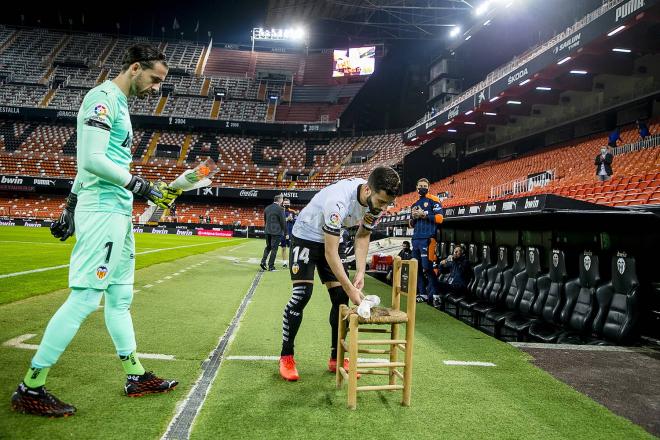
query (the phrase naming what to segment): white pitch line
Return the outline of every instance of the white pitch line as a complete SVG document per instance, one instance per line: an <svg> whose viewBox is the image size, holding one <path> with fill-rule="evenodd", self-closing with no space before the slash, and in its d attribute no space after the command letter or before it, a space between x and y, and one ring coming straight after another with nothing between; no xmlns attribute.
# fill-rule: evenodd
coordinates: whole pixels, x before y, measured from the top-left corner
<svg viewBox="0 0 660 440"><path fill-rule="evenodd" d="M157 284L163 283L164 281L163 279L159 279L155 281Z"/></svg>
<svg viewBox="0 0 660 440"><path fill-rule="evenodd" d="M278 361L280 358L280 356L268 356L246 355L234 355L225 357L228 360L253 361ZM365 358L358 358L358 363L376 363L389 362L389 359Z"/></svg>
<svg viewBox="0 0 660 440"><path fill-rule="evenodd" d="M154 286L151 284L147 284L142 287L146 288L150 288Z"/></svg>
<svg viewBox="0 0 660 440"><path fill-rule="evenodd" d="M31 350L37 350L40 346L36 344L29 344L23 343L26 341L36 336L36 334L25 334L14 338L7 341L2 344L3 346L8 347ZM137 353L140 358L148 359L169 360L176 360L174 355L148 353Z"/></svg>
<svg viewBox="0 0 660 440"><path fill-rule="evenodd" d="M17 276L54 270L69 267L69 263L65 265L62 265L42 268L12 273L0 275L0 279L3 278L13 277ZM156 249L148 251L140 252L136 253L136 255L141 255L171 250L192 247L203 246L217 243L201 243L203 244L186 245L167 248Z"/></svg>
<svg viewBox="0 0 660 440"><path fill-rule="evenodd" d="M227 356L226 359L229 360L255 361L278 361L280 358L280 356Z"/></svg>
<svg viewBox="0 0 660 440"><path fill-rule="evenodd" d="M497 365L491 362L468 361L467 361L446 360L442 362L446 365L461 366L474 366L493 367Z"/></svg>
<svg viewBox="0 0 660 440"><path fill-rule="evenodd" d="M62 265L49 267L18 272L7 274L0 275L0 278L5 278L23 275L26 274L38 273L41 272L54 270L68 267L70 265L68 264L64 265Z"/></svg>
<svg viewBox="0 0 660 440"><path fill-rule="evenodd" d="M243 247L247 245L247 243L244 244L232 247L229 251L230 252L234 252L234 251Z"/></svg>
<svg viewBox="0 0 660 440"><path fill-rule="evenodd" d="M172 276L165 276L164 278L167 280L172 279Z"/></svg>
<svg viewBox="0 0 660 440"><path fill-rule="evenodd" d="M636 352L633 348L629 347L615 346L580 345L568 344L556 344L536 343L514 342L510 342L509 344L518 348L531 348L538 349L561 350L586 351L621 352Z"/></svg>
<svg viewBox="0 0 660 440"><path fill-rule="evenodd" d="M36 245L45 245L66 246L71 246L71 244L69 243L64 243L60 242L56 243L36 242L32 241L26 241L4 240L0 240L0 243L18 243Z"/></svg>
<svg viewBox="0 0 660 440"><path fill-rule="evenodd" d="M180 272L175 272L177 273L173 273L173 276L179 276L180 274Z"/></svg>
<svg viewBox="0 0 660 440"><path fill-rule="evenodd" d="M225 350L230 346L237 331L244 313L252 298L263 273L258 272L242 301L228 328L220 339L216 348L212 350L202 367L202 373L193 386L189 393L182 402L178 402L176 413L160 440L179 439L189 439L192 426L206 399L209 390L216 378L223 361Z"/></svg>
<svg viewBox="0 0 660 440"><path fill-rule="evenodd" d="M136 289L132 292L137 293L138 293L142 290L139 289Z"/></svg>

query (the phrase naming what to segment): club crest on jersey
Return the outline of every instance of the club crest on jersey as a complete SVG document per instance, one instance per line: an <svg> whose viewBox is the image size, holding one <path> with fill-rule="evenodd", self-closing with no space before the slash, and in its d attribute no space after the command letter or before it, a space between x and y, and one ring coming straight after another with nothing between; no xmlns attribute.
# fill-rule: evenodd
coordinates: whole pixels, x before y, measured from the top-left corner
<svg viewBox="0 0 660 440"><path fill-rule="evenodd" d="M330 227L331 226L338 228L340 227L340 217L339 213L332 213L329 218Z"/></svg>
<svg viewBox="0 0 660 440"><path fill-rule="evenodd" d="M103 119L107 117L108 113L108 108L103 104L98 103L100 104L95 105L93 110L95 115L98 117Z"/></svg>
<svg viewBox="0 0 660 440"><path fill-rule="evenodd" d="M295 263L291 266L291 271L295 276L299 271L299 264Z"/></svg>
<svg viewBox="0 0 660 440"><path fill-rule="evenodd" d="M99 280L103 280L107 275L108 273L108 269L106 266L102 265L97 268L96 275Z"/></svg>
<svg viewBox="0 0 660 440"><path fill-rule="evenodd" d="M426 208L427 206L428 208L428 202L424 202L423 206Z"/></svg>

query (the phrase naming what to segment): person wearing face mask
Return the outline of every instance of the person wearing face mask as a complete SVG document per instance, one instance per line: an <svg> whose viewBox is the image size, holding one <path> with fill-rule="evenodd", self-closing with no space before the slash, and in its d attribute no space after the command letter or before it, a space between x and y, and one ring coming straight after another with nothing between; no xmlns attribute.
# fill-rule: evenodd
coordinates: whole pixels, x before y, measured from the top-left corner
<svg viewBox="0 0 660 440"><path fill-rule="evenodd" d="M411 214L410 227L414 228L412 239L412 244L413 258L415 258L420 262L419 267L417 293L419 301L426 300L429 304L433 304L433 296L437 294L438 286L438 281L433 270L433 265L429 253L429 247L436 234L436 225L441 224L444 218L441 203L438 197L428 193L429 189L429 181L425 178L420 178L417 182L416 188L420 198L411 206Z"/></svg>
<svg viewBox="0 0 660 440"><path fill-rule="evenodd" d="M280 376L287 381L298 381L299 375L294 358L294 343L303 318L303 312L312 295L315 270L328 290L331 303L329 322L331 329L331 343L328 370L335 373L337 367L336 352L340 304L348 304L349 299L357 306L362 300L367 256L371 233L382 211L393 202L399 190L400 179L396 171L390 167L381 166L374 169L366 180L359 178L344 179L321 189L300 212L292 230L289 258L289 269L292 282L292 296L284 308L282 330L282 345L279 369ZM358 226L354 239L356 271L352 282L341 260L340 249L341 230Z"/></svg>
<svg viewBox="0 0 660 440"><path fill-rule="evenodd" d="M606 147L602 147L599 154L595 157L596 175L600 181L606 181L610 179L613 173L612 168L613 155Z"/></svg>

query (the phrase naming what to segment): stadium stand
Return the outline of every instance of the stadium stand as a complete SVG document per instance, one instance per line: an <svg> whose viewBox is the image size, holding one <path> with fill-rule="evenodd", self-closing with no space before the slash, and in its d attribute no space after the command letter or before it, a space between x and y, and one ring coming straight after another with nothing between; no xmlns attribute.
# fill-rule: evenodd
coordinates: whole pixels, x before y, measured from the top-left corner
<svg viewBox="0 0 660 440"><path fill-rule="evenodd" d="M72 111L79 107L84 91L119 73L124 51L132 44L149 41L159 46L164 52L171 71L165 83L172 90L162 115L209 119L214 117L225 120L264 122L318 122L336 121L367 79L357 82L347 83L331 79L332 53L295 53L251 52L237 49L211 48L202 76L196 76L196 70L205 53L205 47L193 42L168 42L152 41L143 37L126 38L97 34L74 34L42 29L12 28L3 26L0 30L0 42L10 41L0 55L0 73L7 77L0 86L0 97L6 105L25 107L46 107ZM155 114L159 97L152 97L146 102L134 101L130 108L137 114ZM214 101L212 94L217 89L224 89L226 93L217 116L210 114ZM289 79L280 81L257 79L257 73L276 74ZM268 100L270 96L278 96L271 115L267 116Z"/></svg>
<svg viewBox="0 0 660 440"><path fill-rule="evenodd" d="M443 201L443 206L448 207L537 193L552 193L590 202L614 206L637 205L651 203L660 203L660 150L656 141L651 147L615 155L613 164L614 174L612 179L604 183L596 181L593 161L600 148L607 144L607 134L600 134L581 141L575 141L531 153L521 157L486 162L433 183L430 188L431 193L447 191L453 196ZM491 198L490 189L516 179L524 178L528 175L555 169L555 179L545 186L535 188L529 191L503 197ZM395 211L410 206L417 196L415 192L411 192L397 199ZM637 139L634 127L622 131L622 139L628 143L633 143ZM650 124L651 133L658 133L660 126L656 120Z"/></svg>
<svg viewBox="0 0 660 440"><path fill-rule="evenodd" d="M132 148L135 161L134 168L149 177L172 180L187 168L209 156L218 162L221 171L214 177L214 184L222 186L260 188L318 188L346 176L365 175L375 166L383 164L392 165L400 162L406 153L416 147L403 145L399 133L359 137L339 137L323 140L306 140L298 138L275 138L216 134L212 133L152 132L135 129ZM0 121L0 172L6 174L63 177L75 177L75 128L69 124L28 124L10 121ZM154 145L169 145L180 151L185 151L185 160L181 163L175 158L161 158L148 151L155 135L159 136ZM356 151L364 158L369 157L365 163L350 163ZM288 177L292 174L308 176L308 180L291 181ZM264 149L261 158L254 156L255 148L260 146ZM311 149L304 145L312 141L315 154L311 154ZM141 163L148 154L146 165Z"/></svg>
<svg viewBox="0 0 660 440"><path fill-rule="evenodd" d="M229 204L213 204L177 203L176 218L167 215L163 220L187 224L207 223L200 221L200 217L209 217L211 225L222 225L263 226L263 206L256 205L250 206L240 206ZM45 219L53 220L59 217L65 203L65 196L59 195L49 195L23 194L19 196L6 197L0 196L0 216L4 216L20 218ZM135 199L134 203L133 216L136 221L138 217L148 207L144 201Z"/></svg>

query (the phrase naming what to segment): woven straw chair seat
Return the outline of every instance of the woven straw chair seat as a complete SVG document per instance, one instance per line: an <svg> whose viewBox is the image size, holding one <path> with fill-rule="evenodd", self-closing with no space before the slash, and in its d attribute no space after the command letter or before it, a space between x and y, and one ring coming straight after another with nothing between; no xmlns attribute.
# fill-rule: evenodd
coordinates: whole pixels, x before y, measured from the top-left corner
<svg viewBox="0 0 660 440"><path fill-rule="evenodd" d="M370 318L366 319L358 315L358 324L383 324L406 323L408 320L407 314L403 311L382 307L373 307L371 310L371 314ZM342 313L344 320L353 314L357 314L357 307L353 307L346 312Z"/></svg>

